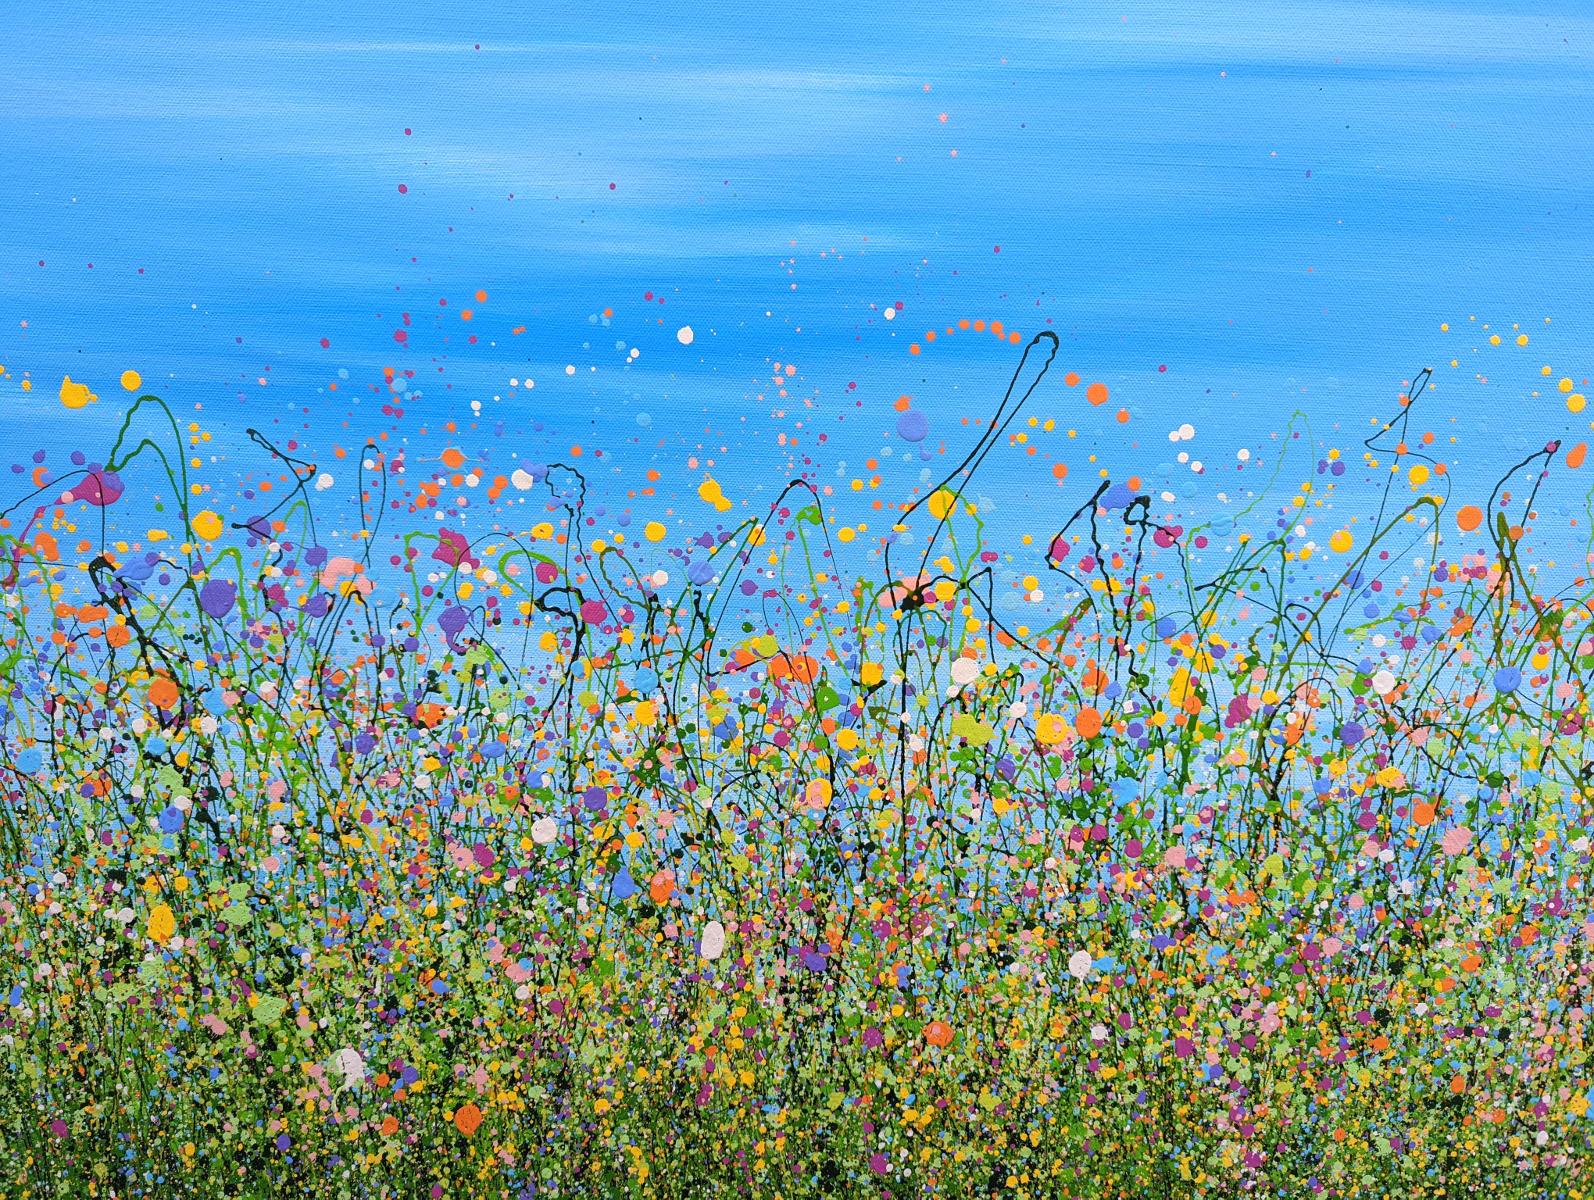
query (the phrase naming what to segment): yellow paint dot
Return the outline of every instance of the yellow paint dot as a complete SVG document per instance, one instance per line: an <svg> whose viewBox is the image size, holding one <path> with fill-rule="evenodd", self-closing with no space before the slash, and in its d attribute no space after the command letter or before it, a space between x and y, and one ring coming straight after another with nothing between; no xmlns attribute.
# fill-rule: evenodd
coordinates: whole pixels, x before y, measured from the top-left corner
<svg viewBox="0 0 1594 1200"><path fill-rule="evenodd" d="M1350 550L1354 543L1353 537L1349 531L1343 529L1334 532L1330 539L1330 548L1337 553L1344 553Z"/></svg>
<svg viewBox="0 0 1594 1200"><path fill-rule="evenodd" d="M121 386L128 392L136 391L141 386L142 380L140 374L133 370L127 370L122 373L120 377Z"/></svg>
<svg viewBox="0 0 1594 1200"><path fill-rule="evenodd" d="M1566 405L1569 411L1573 413L1580 413L1584 408L1586 404L1585 396L1581 393L1573 393L1566 398Z"/></svg>
<svg viewBox="0 0 1594 1200"><path fill-rule="evenodd" d="M225 527L219 515L208 509L195 514L191 521L191 525L196 535L204 540L211 541L219 538Z"/></svg>
<svg viewBox="0 0 1594 1200"><path fill-rule="evenodd" d="M175 934L175 918L172 909L164 903L158 903L150 909L146 930L148 936L157 943L164 944Z"/></svg>
<svg viewBox="0 0 1594 1200"><path fill-rule="evenodd" d="M70 409L78 409L98 400L97 395L91 392L87 385L73 382L69 376L64 376L59 393L59 399L64 406Z"/></svg>
<svg viewBox="0 0 1594 1200"><path fill-rule="evenodd" d="M651 521L644 526L644 535L649 542L658 542L663 540L667 533L667 529L661 522Z"/></svg>
<svg viewBox="0 0 1594 1200"><path fill-rule="evenodd" d="M1564 377L1558 381L1558 389L1563 393L1569 393L1573 390L1574 384L1572 379L1568 377Z"/></svg>

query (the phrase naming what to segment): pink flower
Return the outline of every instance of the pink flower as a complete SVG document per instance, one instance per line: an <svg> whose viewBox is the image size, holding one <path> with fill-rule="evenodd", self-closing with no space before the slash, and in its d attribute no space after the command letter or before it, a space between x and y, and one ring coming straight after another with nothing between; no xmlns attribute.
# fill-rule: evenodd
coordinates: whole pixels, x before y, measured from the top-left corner
<svg viewBox="0 0 1594 1200"><path fill-rule="evenodd" d="M438 544L431 557L448 565L455 566L465 565L473 568L479 565L479 560L470 554L468 540L461 532L445 529L439 531Z"/></svg>
<svg viewBox="0 0 1594 1200"><path fill-rule="evenodd" d="M1472 839L1473 833L1467 826L1457 826L1447 831L1441 840L1441 846L1445 854L1449 856L1458 856L1465 853Z"/></svg>

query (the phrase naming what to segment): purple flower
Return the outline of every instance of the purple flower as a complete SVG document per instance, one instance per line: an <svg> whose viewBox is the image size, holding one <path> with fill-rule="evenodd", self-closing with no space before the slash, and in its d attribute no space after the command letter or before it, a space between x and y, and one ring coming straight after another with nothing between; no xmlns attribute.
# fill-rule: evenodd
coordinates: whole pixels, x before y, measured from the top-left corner
<svg viewBox="0 0 1594 1200"><path fill-rule="evenodd" d="M206 580L200 589L199 596L199 604L203 611L212 618L220 619L226 617L236 605L237 592L236 585L229 581L218 579Z"/></svg>

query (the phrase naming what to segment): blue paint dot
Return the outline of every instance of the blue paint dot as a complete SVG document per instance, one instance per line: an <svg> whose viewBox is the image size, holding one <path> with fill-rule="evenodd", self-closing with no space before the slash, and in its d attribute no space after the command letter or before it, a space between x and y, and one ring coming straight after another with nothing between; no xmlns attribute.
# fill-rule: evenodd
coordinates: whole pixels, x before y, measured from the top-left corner
<svg viewBox="0 0 1594 1200"><path fill-rule="evenodd" d="M897 431L900 437L909 442L916 443L922 441L930 431L928 419L923 412L911 409L902 413L898 420Z"/></svg>

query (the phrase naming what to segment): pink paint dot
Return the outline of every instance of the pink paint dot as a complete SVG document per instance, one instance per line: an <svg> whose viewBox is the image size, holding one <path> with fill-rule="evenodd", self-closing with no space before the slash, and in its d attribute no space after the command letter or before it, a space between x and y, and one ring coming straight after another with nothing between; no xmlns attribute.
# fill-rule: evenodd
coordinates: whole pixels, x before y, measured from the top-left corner
<svg viewBox="0 0 1594 1200"><path fill-rule="evenodd" d="M1159 373L1166 373L1167 368L1166 364L1160 364L1158 368Z"/></svg>
<svg viewBox="0 0 1594 1200"><path fill-rule="evenodd" d="M1000 253L1001 249L1000 245L993 246L993 253Z"/></svg>
<svg viewBox="0 0 1594 1200"><path fill-rule="evenodd" d="M401 329L399 330L395 330L393 336L395 341L401 343L407 342L407 332Z"/></svg>
<svg viewBox="0 0 1594 1200"><path fill-rule="evenodd" d="M406 184L402 183L398 185L398 191L402 194L407 194L408 189Z"/></svg>
<svg viewBox="0 0 1594 1200"><path fill-rule="evenodd" d="M411 136L412 132L411 128L407 127L403 131L405 136Z"/></svg>
<svg viewBox="0 0 1594 1200"><path fill-rule="evenodd" d="M320 344L322 348L329 348L330 344L330 340L324 337L320 340Z"/></svg>
<svg viewBox="0 0 1594 1200"><path fill-rule="evenodd" d="M616 183L610 182L608 186L611 191L616 190Z"/></svg>

